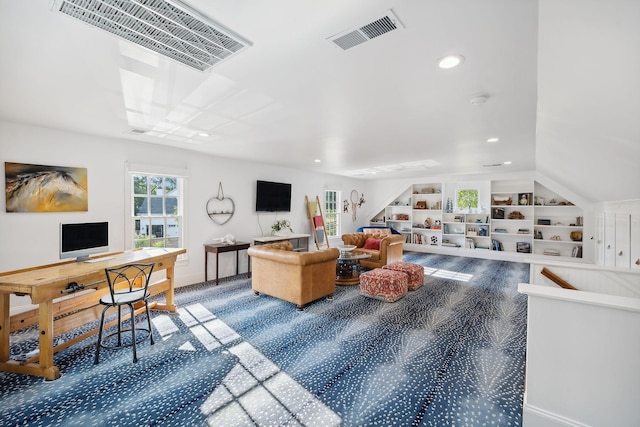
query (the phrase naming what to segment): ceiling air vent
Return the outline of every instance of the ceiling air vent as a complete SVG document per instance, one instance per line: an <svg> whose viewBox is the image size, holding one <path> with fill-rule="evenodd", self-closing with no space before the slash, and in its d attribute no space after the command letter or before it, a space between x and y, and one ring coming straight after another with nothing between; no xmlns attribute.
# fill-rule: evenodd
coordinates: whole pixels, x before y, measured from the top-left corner
<svg viewBox="0 0 640 427"><path fill-rule="evenodd" d="M347 30L328 38L332 42L344 50L346 50L379 36L404 27L391 9L386 15L355 29Z"/></svg>
<svg viewBox="0 0 640 427"><path fill-rule="evenodd" d="M200 71L204 71L250 46L249 42L176 0L145 0L144 2L131 0L57 0L52 4L54 9L94 26L196 69Z"/></svg>

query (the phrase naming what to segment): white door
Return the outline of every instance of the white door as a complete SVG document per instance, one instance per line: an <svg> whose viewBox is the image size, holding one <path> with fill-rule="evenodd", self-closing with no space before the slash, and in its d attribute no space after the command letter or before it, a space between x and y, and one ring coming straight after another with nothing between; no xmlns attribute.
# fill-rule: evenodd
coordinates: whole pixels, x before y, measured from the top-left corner
<svg viewBox="0 0 640 427"><path fill-rule="evenodd" d="M617 213L615 217L615 267L623 267L630 268L630 214Z"/></svg>
<svg viewBox="0 0 640 427"><path fill-rule="evenodd" d="M604 214L604 257L605 265L610 266L615 266L616 264L615 247L616 249L616 219L614 213L608 212Z"/></svg>
<svg viewBox="0 0 640 427"><path fill-rule="evenodd" d="M631 223L630 244L631 245L630 250L631 268L640 269L640 213L631 214L630 223Z"/></svg>

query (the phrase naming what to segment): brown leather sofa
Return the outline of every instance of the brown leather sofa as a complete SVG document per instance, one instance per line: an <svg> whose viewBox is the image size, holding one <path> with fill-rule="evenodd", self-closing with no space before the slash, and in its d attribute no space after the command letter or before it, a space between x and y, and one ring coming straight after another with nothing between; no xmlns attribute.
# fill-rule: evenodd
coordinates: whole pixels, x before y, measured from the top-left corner
<svg viewBox="0 0 640 427"><path fill-rule="evenodd" d="M292 244L287 242L251 246L248 250L252 266L252 289L256 295L263 293L292 303L297 305L298 310L302 310L306 304L326 296L331 298L335 292L336 280L336 260L339 255L338 249L333 248L312 252L294 252Z"/></svg>
<svg viewBox="0 0 640 427"><path fill-rule="evenodd" d="M402 261L403 244L405 240L404 236L396 234L391 234L387 232L367 232L363 233L352 233L342 235L342 240L345 245L355 245L357 248L352 251L371 255L371 258L361 260L360 265L366 268L380 268L385 265L398 261ZM379 249L369 249L365 248L368 238L379 240Z"/></svg>

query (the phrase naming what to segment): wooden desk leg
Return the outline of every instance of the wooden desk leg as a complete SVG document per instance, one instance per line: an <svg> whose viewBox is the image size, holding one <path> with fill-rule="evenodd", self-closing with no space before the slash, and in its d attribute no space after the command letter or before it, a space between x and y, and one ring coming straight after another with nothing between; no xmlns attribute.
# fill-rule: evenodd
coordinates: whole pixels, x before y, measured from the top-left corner
<svg viewBox="0 0 640 427"><path fill-rule="evenodd" d="M220 253L216 252L216 285L220 284L219 283L219 254Z"/></svg>
<svg viewBox="0 0 640 427"><path fill-rule="evenodd" d="M171 312L176 312L177 308L175 304L174 297L174 290L175 286L174 281L174 266L166 268L166 277L169 281L169 287L166 291L166 302L167 310Z"/></svg>
<svg viewBox="0 0 640 427"><path fill-rule="evenodd" d="M54 364L53 358L54 354L53 347L54 330L53 311L53 301L49 300L39 304L39 368L45 378L49 380L59 379L60 375L58 368Z"/></svg>
<svg viewBox="0 0 640 427"><path fill-rule="evenodd" d="M236 250L236 277L239 273L239 250Z"/></svg>
<svg viewBox="0 0 640 427"><path fill-rule="evenodd" d="M10 298L10 294L4 293L0 293L0 362L5 362L9 360L10 352L10 304L9 306Z"/></svg>
<svg viewBox="0 0 640 427"><path fill-rule="evenodd" d="M207 277L208 269L208 252L205 248L205 282L207 281L208 275Z"/></svg>

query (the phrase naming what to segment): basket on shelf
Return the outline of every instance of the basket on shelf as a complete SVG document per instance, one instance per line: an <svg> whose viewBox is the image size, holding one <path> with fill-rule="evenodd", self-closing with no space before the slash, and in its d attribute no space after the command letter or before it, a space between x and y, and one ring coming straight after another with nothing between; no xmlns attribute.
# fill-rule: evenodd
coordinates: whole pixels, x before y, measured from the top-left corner
<svg viewBox="0 0 640 427"><path fill-rule="evenodd" d="M512 211L508 216L509 219L525 219L525 217L521 212L517 211Z"/></svg>
<svg viewBox="0 0 640 427"><path fill-rule="evenodd" d="M512 205L512 197L510 196L503 196L493 195L492 198L492 205Z"/></svg>

